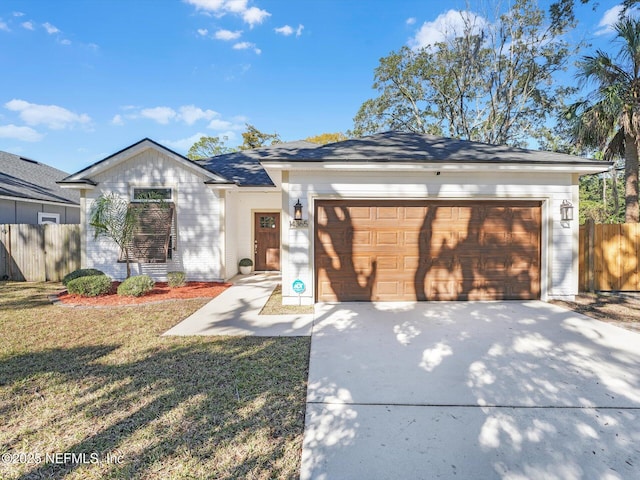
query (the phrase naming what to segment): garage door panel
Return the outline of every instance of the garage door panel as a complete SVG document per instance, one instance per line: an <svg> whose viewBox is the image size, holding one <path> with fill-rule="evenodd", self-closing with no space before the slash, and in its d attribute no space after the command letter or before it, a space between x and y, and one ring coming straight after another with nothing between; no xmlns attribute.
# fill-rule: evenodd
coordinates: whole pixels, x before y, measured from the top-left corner
<svg viewBox="0 0 640 480"><path fill-rule="evenodd" d="M413 206L413 207L404 209L404 216L405 220L409 220L413 223L419 222L421 225L427 215L428 207Z"/></svg>
<svg viewBox="0 0 640 480"><path fill-rule="evenodd" d="M375 212L375 220L392 220L399 221L402 219L401 215L402 207L392 206L390 207L378 207L374 210Z"/></svg>
<svg viewBox="0 0 640 480"><path fill-rule="evenodd" d="M400 269L401 260L398 256L394 255L380 255L376 257L377 264L377 270L391 270L396 271Z"/></svg>
<svg viewBox="0 0 640 480"><path fill-rule="evenodd" d="M398 247L401 245L400 238L400 233L397 231L378 231L375 236L376 240L375 242L376 246Z"/></svg>
<svg viewBox="0 0 640 480"><path fill-rule="evenodd" d="M364 207L349 207L348 209L349 215L352 220L372 220L374 219L373 215L373 211L368 207L362 206Z"/></svg>
<svg viewBox="0 0 640 480"><path fill-rule="evenodd" d="M358 230L354 231L351 237L352 239L352 246L365 247L374 245L373 238L374 233L369 230Z"/></svg>
<svg viewBox="0 0 640 480"><path fill-rule="evenodd" d="M373 263L375 259L368 255L353 255L352 258L354 270L358 273L368 274L371 273ZM342 263L346 265L349 260L349 257L342 257Z"/></svg>
<svg viewBox="0 0 640 480"><path fill-rule="evenodd" d="M327 218L327 225L318 223L316 241L317 298L322 301L387 300L443 300L540 298L540 202L466 202L361 200L357 201L325 201L316 203L316 219ZM339 219L339 212L348 212L343 219Z"/></svg>

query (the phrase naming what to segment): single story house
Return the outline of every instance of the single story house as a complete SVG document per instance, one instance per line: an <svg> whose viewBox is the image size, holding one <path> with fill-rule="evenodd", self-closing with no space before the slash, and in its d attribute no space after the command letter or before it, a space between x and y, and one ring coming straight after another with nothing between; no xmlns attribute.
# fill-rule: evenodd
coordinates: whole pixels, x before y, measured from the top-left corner
<svg viewBox="0 0 640 480"><path fill-rule="evenodd" d="M80 224L80 192L62 189L56 182L69 174L47 165L10 153L0 151L0 224L44 224L48 223L65 224Z"/></svg>
<svg viewBox="0 0 640 480"><path fill-rule="evenodd" d="M163 237L159 255L137 260L133 270L162 280L169 271L184 271L191 280L227 280L238 273L238 260L247 257L254 261L256 271L281 271L284 303L328 301L380 301L573 298L578 292L578 212L578 176L606 171L610 163L562 154L521 149L403 132L387 132L321 146L299 141L217 156L203 161L190 160L147 138L65 178L59 185L80 190L83 233L83 266L99 268L118 280L126 275L121 253L115 245L103 239L94 240L88 217L93 200L103 193L114 192L135 204L144 192L160 193L172 209L161 222L148 222Z"/></svg>

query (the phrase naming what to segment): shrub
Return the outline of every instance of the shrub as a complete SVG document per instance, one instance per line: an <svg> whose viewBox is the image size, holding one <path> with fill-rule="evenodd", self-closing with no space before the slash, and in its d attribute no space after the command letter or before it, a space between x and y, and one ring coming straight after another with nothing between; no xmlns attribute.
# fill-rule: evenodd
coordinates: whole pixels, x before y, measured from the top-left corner
<svg viewBox="0 0 640 480"><path fill-rule="evenodd" d="M67 285L67 289L70 294L75 294L87 297L92 297L105 294L109 292L112 286L112 282L110 278L104 274L83 276L68 281Z"/></svg>
<svg viewBox="0 0 640 480"><path fill-rule="evenodd" d="M117 288L117 294L123 296L133 296L138 297L147 293L153 289L155 282L147 275L139 275L130 277L123 281Z"/></svg>
<svg viewBox="0 0 640 480"><path fill-rule="evenodd" d="M251 259L247 258L240 259L239 266L253 266L253 262Z"/></svg>
<svg viewBox="0 0 640 480"><path fill-rule="evenodd" d="M62 282L64 286L67 286L70 281L77 278L89 276L105 275L104 272L97 269L90 268L88 269L79 269L72 272L68 274L63 278Z"/></svg>
<svg viewBox="0 0 640 480"><path fill-rule="evenodd" d="M183 272L178 271L174 272L167 272L168 285L172 288L184 286L186 283L186 274Z"/></svg>

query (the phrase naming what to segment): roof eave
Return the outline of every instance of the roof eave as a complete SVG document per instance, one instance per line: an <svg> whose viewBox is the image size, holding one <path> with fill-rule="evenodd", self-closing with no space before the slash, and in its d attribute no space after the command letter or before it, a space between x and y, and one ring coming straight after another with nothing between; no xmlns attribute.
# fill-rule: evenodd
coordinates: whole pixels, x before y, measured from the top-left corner
<svg viewBox="0 0 640 480"><path fill-rule="evenodd" d="M62 188L65 189L75 189L80 190L84 189L89 190L94 189L97 185L97 183L89 179L78 179L80 180L70 181L64 180L55 182Z"/></svg>
<svg viewBox="0 0 640 480"><path fill-rule="evenodd" d="M216 173L211 171L180 154L149 138L145 138L137 142L65 178L62 182L69 184L86 181L95 183L89 177L96 175L120 163L129 159L147 149L151 148L162 151L170 156L174 157L175 160L207 177L211 180L223 183L229 180Z"/></svg>
<svg viewBox="0 0 640 480"><path fill-rule="evenodd" d="M613 162L595 161L573 162L543 161L539 162L509 161L483 162L449 162L441 161L435 162L431 161L427 162L406 161L400 162L372 160L358 161L325 160L319 161L286 161L264 160L265 167L276 170L307 170L376 171L413 171L468 172L500 171L529 172L542 172L573 173L584 174L605 172L613 166Z"/></svg>

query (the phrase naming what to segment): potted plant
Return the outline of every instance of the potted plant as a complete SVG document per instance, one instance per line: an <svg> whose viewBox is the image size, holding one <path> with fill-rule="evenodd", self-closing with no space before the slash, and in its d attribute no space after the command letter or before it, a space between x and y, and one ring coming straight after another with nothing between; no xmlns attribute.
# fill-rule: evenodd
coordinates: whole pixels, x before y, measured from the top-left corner
<svg viewBox="0 0 640 480"><path fill-rule="evenodd" d="M250 259L248 258L244 258L240 260L239 265L240 270L241 274L246 275L250 274L252 269L253 263L254 262Z"/></svg>

